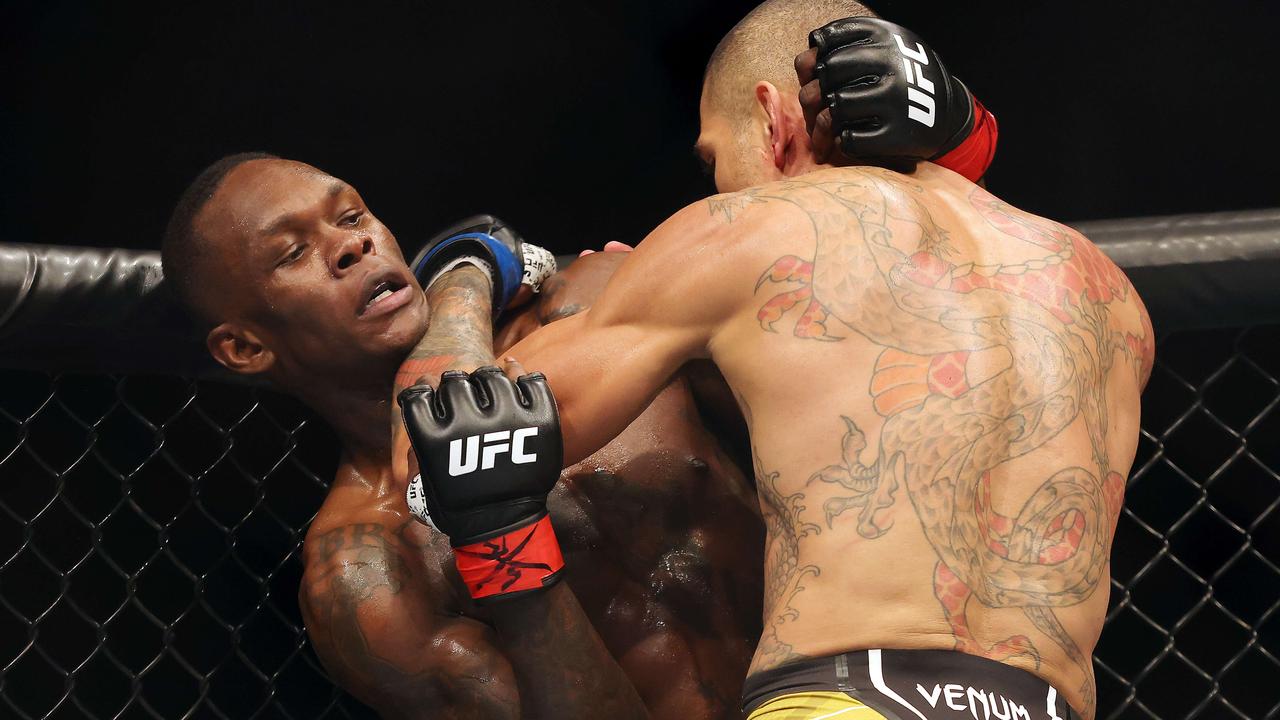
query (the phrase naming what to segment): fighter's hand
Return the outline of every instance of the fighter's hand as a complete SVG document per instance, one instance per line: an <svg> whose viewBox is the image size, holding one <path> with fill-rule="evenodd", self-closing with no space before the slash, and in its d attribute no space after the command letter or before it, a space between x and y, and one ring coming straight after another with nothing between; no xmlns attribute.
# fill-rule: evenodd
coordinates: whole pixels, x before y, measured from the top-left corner
<svg viewBox="0 0 1280 720"><path fill-rule="evenodd" d="M634 246L618 241L609 241L602 247L602 252L609 253L619 252L624 253L634 251ZM581 257L598 252L593 249L584 249L579 253L578 257Z"/></svg>
<svg viewBox="0 0 1280 720"><path fill-rule="evenodd" d="M541 283L557 271L555 258L548 250L524 241L518 233L503 221L491 215L479 215L462 220L439 233L424 245L410 266L421 286L425 289L446 272L463 263L469 263L485 271L489 276L493 292L492 309L495 319L503 310L523 304L539 290Z"/></svg>
<svg viewBox="0 0 1280 720"><path fill-rule="evenodd" d="M815 75L818 51L813 47L797 55L794 61L795 70L800 84L799 99L805 118L815 158L822 163L846 164L850 161L841 154L839 141L832 129L831 110L825 103L825 95L819 79Z"/></svg>
<svg viewBox="0 0 1280 720"><path fill-rule="evenodd" d="M550 587L560 579L564 563L546 509L546 497L559 478L563 450L556 403L544 376L535 372L512 381L497 367L483 367L470 374L452 371L443 374L438 390L425 385L409 387L398 396L405 424L421 472L410 484L406 496L413 515L450 537L458 569L473 598L488 602Z"/></svg>
<svg viewBox="0 0 1280 720"><path fill-rule="evenodd" d="M959 80L948 73L939 56L916 35L905 28L876 18L856 17L835 21L810 33L810 49L796 57L795 67L801 86L800 99L812 138L814 153L821 162L880 164L903 170L911 170L919 160L930 160L976 181L984 174L994 155L997 137L996 121Z"/></svg>

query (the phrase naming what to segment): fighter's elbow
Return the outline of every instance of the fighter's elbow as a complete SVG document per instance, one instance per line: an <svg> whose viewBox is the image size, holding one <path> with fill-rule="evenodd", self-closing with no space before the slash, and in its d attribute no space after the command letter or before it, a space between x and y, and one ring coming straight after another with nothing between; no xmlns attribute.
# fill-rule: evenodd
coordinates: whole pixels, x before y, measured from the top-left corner
<svg viewBox="0 0 1280 720"><path fill-rule="evenodd" d="M384 718L410 720L446 720L483 717L498 720L518 720L521 715L518 688L507 661L487 644L477 644L464 633L445 630L431 634L414 663L397 665L390 660L377 657L375 648L370 648L371 656L361 673L366 681L355 694L373 707Z"/></svg>
<svg viewBox="0 0 1280 720"><path fill-rule="evenodd" d="M444 720L479 717L512 720L520 717L518 688L507 659L495 648L492 630L475 621L419 612L423 608L407 605L407 595L371 599L367 594L368 577L339 572L327 576L324 583L304 582L300 596L309 636L324 666L337 683L384 718L415 720L428 718ZM411 602L426 604L427 598L416 597Z"/></svg>
<svg viewBox="0 0 1280 720"><path fill-rule="evenodd" d="M517 720L521 716L519 695L515 679L506 660L486 644L477 645L470 633L445 629L434 633L424 649L423 668L406 683L392 678L379 689L379 711L384 717L409 719L428 718L445 720L482 717L498 720Z"/></svg>

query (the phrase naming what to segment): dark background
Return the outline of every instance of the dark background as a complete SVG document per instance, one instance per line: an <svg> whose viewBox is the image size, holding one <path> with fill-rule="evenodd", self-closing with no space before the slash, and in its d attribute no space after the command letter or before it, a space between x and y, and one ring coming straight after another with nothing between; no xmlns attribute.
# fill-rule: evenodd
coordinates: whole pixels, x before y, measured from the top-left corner
<svg viewBox="0 0 1280 720"><path fill-rule="evenodd" d="M162 5L49 2L5 3L0 11L0 62L6 88L0 114L4 240L154 248L172 202L201 166L226 153L261 149L311 162L354 183L406 244L446 222L483 209L502 215L533 240L562 252L612 239L637 240L675 209L711 191L689 149L695 137L701 70L717 39L755 3L750 0L322 3L286 1L180 3ZM1001 148L989 181L993 190L1017 205L1064 221L1277 205L1276 71L1280 69L1280 10L1274 2L928 2L882 0L873 7L924 35L1001 120Z"/></svg>
<svg viewBox="0 0 1280 720"><path fill-rule="evenodd" d="M738 1L453 3L326 7L298 0L124 8L0 0L0 200L5 226L0 240L154 248L171 203L201 166L225 153L260 148L309 161L351 180L406 243L461 215L487 209L504 216L536 241L562 252L612 238L635 240L677 207L710 191L691 154L701 69L716 39L754 3ZM299 539L333 472L332 433L289 400L265 392L178 379L0 371L0 717L360 718L370 714L327 683L303 633L296 602ZM925 35L1002 120L1001 152L989 179L992 189L1017 205L1064 220L1277 206L1275 127L1280 11L1273 2L1167 3L912 3L876 2L879 11ZM1143 403L1143 433L1117 533L1107 628L1097 652L1100 718L1280 718L1280 325L1176 333L1162 338L1156 372Z"/></svg>

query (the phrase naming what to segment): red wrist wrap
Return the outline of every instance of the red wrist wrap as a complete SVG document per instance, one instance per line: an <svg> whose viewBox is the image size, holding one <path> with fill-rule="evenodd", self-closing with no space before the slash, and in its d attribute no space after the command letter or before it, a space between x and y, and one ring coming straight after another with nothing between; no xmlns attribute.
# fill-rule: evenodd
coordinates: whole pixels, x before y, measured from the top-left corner
<svg viewBox="0 0 1280 720"><path fill-rule="evenodd" d="M539 521L482 541L454 548L455 563L470 594L474 599L548 587L565 564L548 515L544 515Z"/></svg>
<svg viewBox="0 0 1280 720"><path fill-rule="evenodd" d="M974 123L971 133L958 147L932 161L959 174L976 183L983 175L992 163L997 145L998 129L995 117L974 96Z"/></svg>

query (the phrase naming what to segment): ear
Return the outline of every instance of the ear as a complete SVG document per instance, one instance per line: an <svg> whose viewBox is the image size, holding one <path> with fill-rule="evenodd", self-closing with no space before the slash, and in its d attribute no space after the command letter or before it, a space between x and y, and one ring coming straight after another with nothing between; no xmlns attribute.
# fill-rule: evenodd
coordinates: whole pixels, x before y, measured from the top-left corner
<svg viewBox="0 0 1280 720"><path fill-rule="evenodd" d="M758 81L754 87L755 97L767 121L767 140L771 153L771 158L775 169L782 173L787 163L787 153L790 142L790 120L783 105L781 94L772 83L765 81Z"/></svg>
<svg viewBox="0 0 1280 720"><path fill-rule="evenodd" d="M755 97L767 124L767 140L774 168L782 175L790 177L812 171L817 168L802 109L795 93L784 96L773 84L766 81L759 81L755 86Z"/></svg>
<svg viewBox="0 0 1280 720"><path fill-rule="evenodd" d="M264 346L253 332L232 323L222 323L209 332L206 338L206 345L211 355L221 364L233 372L240 374L253 375L265 372L273 366L276 359L273 352Z"/></svg>

